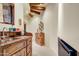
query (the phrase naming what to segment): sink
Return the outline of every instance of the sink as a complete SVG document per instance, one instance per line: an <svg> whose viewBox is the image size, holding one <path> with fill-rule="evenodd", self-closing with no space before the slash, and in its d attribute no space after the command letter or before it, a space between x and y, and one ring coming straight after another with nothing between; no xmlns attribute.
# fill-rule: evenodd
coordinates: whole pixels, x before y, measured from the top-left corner
<svg viewBox="0 0 79 59"><path fill-rule="evenodd" d="M7 38L7 36L0 36L1 39Z"/></svg>
<svg viewBox="0 0 79 59"><path fill-rule="evenodd" d="M14 40L12 38L5 36L0 36L0 43L5 43L9 41Z"/></svg>
<svg viewBox="0 0 79 59"><path fill-rule="evenodd" d="M20 39L23 39L25 37L10 37L4 36L0 36L0 43L5 43L9 41Z"/></svg>
<svg viewBox="0 0 79 59"><path fill-rule="evenodd" d="M14 39L21 39L19 37L15 37Z"/></svg>

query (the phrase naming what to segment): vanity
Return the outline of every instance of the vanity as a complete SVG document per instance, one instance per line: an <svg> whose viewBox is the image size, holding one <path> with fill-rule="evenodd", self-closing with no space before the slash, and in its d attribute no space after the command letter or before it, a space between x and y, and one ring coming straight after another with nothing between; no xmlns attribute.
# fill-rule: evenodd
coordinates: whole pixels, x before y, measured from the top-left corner
<svg viewBox="0 0 79 59"><path fill-rule="evenodd" d="M0 42L0 56L32 56L32 36L28 35L30 36L25 35L23 36L11 37L7 37L1 40L4 40L4 42Z"/></svg>
<svg viewBox="0 0 79 59"><path fill-rule="evenodd" d="M22 31L18 28L17 27L15 24L17 22L14 22L15 18L14 16L18 17L13 13L17 12L15 13L19 15L17 11L15 9L19 8L18 7L18 5L16 8L14 3L1 3L0 6L0 25L1 23L0 32L0 56L31 56L32 54L32 36L30 35L26 35L22 34ZM20 26L18 27L22 26L21 22L22 24L21 18L22 18L24 17L19 17L17 18L18 22L17 24ZM26 30L26 25L24 29ZM3 25L4 24L6 25ZM11 26L8 26L9 25ZM26 31L25 32L26 34Z"/></svg>

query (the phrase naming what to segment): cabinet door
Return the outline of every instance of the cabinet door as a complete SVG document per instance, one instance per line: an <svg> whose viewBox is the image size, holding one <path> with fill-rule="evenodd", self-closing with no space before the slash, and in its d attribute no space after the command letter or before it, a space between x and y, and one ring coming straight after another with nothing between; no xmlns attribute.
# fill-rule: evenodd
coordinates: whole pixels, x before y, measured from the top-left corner
<svg viewBox="0 0 79 59"><path fill-rule="evenodd" d="M29 52L31 56L32 54L32 45L28 45L27 48L27 56L29 56Z"/></svg>
<svg viewBox="0 0 79 59"><path fill-rule="evenodd" d="M21 50L20 53L21 55L19 56L26 56L26 48L25 48Z"/></svg>
<svg viewBox="0 0 79 59"><path fill-rule="evenodd" d="M20 50L19 52L18 52L11 56L21 56Z"/></svg>
<svg viewBox="0 0 79 59"><path fill-rule="evenodd" d="M27 53L27 56L32 56L32 52L28 52L30 53Z"/></svg>
<svg viewBox="0 0 79 59"><path fill-rule="evenodd" d="M32 39L31 38L27 40L27 49L26 47L27 51L26 49L27 53L27 56L31 56L32 54Z"/></svg>
<svg viewBox="0 0 79 59"><path fill-rule="evenodd" d="M25 47L26 42L24 40L23 42L13 43L15 44L8 45L4 47L4 52L3 52L5 56L13 55L14 53L20 49L23 49L21 48Z"/></svg>
<svg viewBox="0 0 79 59"><path fill-rule="evenodd" d="M23 49L12 56L26 56L26 48Z"/></svg>

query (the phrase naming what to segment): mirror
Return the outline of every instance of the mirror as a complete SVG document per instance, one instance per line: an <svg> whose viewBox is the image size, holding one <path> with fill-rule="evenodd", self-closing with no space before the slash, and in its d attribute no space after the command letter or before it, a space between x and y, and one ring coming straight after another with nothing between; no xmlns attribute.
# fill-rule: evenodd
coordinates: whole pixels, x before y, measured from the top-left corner
<svg viewBox="0 0 79 59"><path fill-rule="evenodd" d="M3 23L6 24L14 24L14 4L10 3L2 3L3 16Z"/></svg>

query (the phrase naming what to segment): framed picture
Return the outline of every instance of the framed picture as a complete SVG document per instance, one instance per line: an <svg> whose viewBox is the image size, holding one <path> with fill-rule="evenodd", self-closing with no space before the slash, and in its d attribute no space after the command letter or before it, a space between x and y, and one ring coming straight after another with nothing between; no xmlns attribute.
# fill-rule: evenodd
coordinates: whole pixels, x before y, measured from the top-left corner
<svg viewBox="0 0 79 59"><path fill-rule="evenodd" d="M9 24L14 24L14 5L10 3L4 3L3 6L3 22Z"/></svg>

